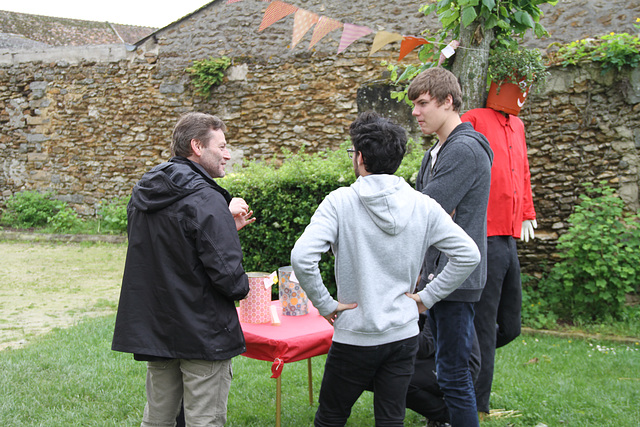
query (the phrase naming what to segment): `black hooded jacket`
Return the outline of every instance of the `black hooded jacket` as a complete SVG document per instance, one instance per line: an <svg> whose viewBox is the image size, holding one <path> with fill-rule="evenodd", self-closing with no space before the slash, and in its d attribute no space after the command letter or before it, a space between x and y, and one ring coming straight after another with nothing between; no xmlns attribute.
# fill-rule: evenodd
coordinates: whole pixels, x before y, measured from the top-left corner
<svg viewBox="0 0 640 427"><path fill-rule="evenodd" d="M228 192L221 187L197 164L183 157L174 157L170 161L157 166L145 174L135 186L128 208L128 249L112 346L113 350L154 357L209 360L225 360L247 351L234 302L245 297L249 291L248 279L242 265L242 252L234 221L228 207L231 197Z"/></svg>

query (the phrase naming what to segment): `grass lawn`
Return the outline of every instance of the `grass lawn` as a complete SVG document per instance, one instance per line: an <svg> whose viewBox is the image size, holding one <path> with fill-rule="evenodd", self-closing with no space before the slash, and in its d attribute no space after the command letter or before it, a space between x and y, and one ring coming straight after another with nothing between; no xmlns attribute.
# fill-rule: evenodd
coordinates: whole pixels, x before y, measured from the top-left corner
<svg viewBox="0 0 640 427"><path fill-rule="evenodd" d="M0 426L139 426L144 402L144 364L133 360L130 355L112 352L110 346L114 315L85 320L68 329L59 329L41 337L25 348L3 350L0 354ZM549 426L637 426L640 419L640 345L604 343L534 335L521 337L513 343L498 350L492 407L504 409L507 416L483 422L482 426L535 426L541 424ZM270 363L241 357L234 358L234 379L229 399L228 426L272 426L275 418L275 380L270 378ZM316 406L309 406L306 378L306 361L286 365L282 376L283 391L282 426L311 426ZM348 426L372 426L371 393L366 392L357 402ZM313 360L314 382L314 397L316 401L325 358L316 356ZM406 426L421 426L425 423L418 414L408 411Z"/></svg>
<svg viewBox="0 0 640 427"><path fill-rule="evenodd" d="M70 327L55 326L49 333L31 333L28 344L0 350L0 426L139 426L145 400L144 389L145 366L128 355L110 351L114 319L114 297L106 296L103 303L77 298L88 310L71 306L71 296L66 310L77 314ZM497 352L492 408L504 410L483 423L482 427L505 426L640 426L640 342L624 343L590 339L581 339L526 334ZM0 257L31 265L25 275L31 281L30 287L15 281L4 287L10 275L5 261L0 269L0 289L4 293L1 305L9 314L14 311L6 297L13 288L37 287L44 297L34 298L32 310L39 310L53 294L46 293L49 286L69 295L91 293L91 288L78 285L92 276L96 283L105 280L118 290L124 251L121 245L24 245L0 243ZM275 425L275 380L270 378L270 363L241 357L234 358L234 379L229 397L228 426L264 426ZM286 365L282 377L283 393L282 426L311 426L316 407L308 405L307 364L303 361ZM357 403L348 426L373 426L371 393L366 392ZM314 397L317 401L324 360L323 356L313 359ZM56 267L49 261L62 250L70 251L61 272L52 275L48 270ZM407 410L406 426L424 426L424 420L417 414ZM42 282L59 282L45 286ZM25 250L28 256L17 256Z"/></svg>

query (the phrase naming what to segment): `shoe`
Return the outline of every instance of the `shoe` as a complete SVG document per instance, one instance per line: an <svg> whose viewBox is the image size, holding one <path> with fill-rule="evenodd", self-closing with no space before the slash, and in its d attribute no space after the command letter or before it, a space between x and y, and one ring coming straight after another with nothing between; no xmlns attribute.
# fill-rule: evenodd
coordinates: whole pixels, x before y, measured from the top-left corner
<svg viewBox="0 0 640 427"><path fill-rule="evenodd" d="M451 427L451 424L446 422L433 421L429 420L428 419L426 426L424 427Z"/></svg>

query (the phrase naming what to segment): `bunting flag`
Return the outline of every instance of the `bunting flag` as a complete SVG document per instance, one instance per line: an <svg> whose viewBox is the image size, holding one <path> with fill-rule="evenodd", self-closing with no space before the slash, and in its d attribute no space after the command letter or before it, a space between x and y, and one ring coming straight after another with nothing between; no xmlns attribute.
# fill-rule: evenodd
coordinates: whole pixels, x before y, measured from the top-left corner
<svg viewBox="0 0 640 427"><path fill-rule="evenodd" d="M322 16L315 27L310 44L308 49L310 49L319 41L326 35L330 32L334 30L342 27L342 23L338 21Z"/></svg>
<svg viewBox="0 0 640 427"><path fill-rule="evenodd" d="M262 31L279 20L295 12L291 48L292 50L312 27L316 24L308 49L310 49L330 32L340 28L343 29L337 53L342 53L346 48L359 39L373 33L372 29L365 26L361 26L348 23L344 24L338 21L297 7L280 0L261 0L270 3L265 11L261 24L258 31ZM403 36L399 34L385 31L379 31L375 35L369 55L370 56L392 42L402 41L399 61L418 46L429 43L426 39L410 36ZM243 0L227 0L227 4L235 3ZM443 54L450 54L443 50Z"/></svg>
<svg viewBox="0 0 640 427"><path fill-rule="evenodd" d="M292 44L291 48L293 49L297 44L313 25L317 23L319 19L318 15L309 11L303 9L299 9L295 12L294 21L294 25L292 39Z"/></svg>
<svg viewBox="0 0 640 427"><path fill-rule="evenodd" d="M373 32L373 30L369 28L364 26L360 26L348 23L345 22L339 46L338 53L342 52L350 45L357 40Z"/></svg>
<svg viewBox="0 0 640 427"><path fill-rule="evenodd" d="M266 10L261 24L258 30L259 32L263 30L279 20L297 11L299 9L295 6L278 0L275 0L268 6Z"/></svg>
<svg viewBox="0 0 640 427"><path fill-rule="evenodd" d="M370 56L379 50L383 47L393 42L403 40L403 36L399 34L383 31L379 31L381 32L376 33L369 55Z"/></svg>
<svg viewBox="0 0 640 427"><path fill-rule="evenodd" d="M401 60L408 54L418 46L430 43L426 39L410 36L404 36L402 40L400 52L398 60Z"/></svg>

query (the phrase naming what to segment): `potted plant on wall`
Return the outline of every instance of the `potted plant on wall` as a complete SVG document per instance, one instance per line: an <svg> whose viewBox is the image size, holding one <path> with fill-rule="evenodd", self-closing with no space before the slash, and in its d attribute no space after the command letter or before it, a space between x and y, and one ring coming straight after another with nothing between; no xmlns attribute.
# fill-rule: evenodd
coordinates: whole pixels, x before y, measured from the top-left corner
<svg viewBox="0 0 640 427"><path fill-rule="evenodd" d="M549 73L540 53L537 49L530 49L499 46L491 51L488 67L488 79L491 83L487 100L486 106L509 114L518 115L534 83L541 84L547 79Z"/></svg>

